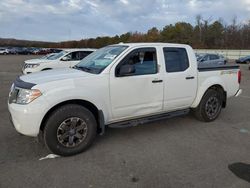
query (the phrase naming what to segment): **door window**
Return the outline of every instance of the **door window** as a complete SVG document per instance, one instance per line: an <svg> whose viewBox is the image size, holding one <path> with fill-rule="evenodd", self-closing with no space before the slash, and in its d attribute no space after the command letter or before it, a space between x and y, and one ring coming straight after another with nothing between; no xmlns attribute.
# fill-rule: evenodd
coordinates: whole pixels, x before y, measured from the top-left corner
<svg viewBox="0 0 250 188"><path fill-rule="evenodd" d="M79 54L79 60L81 60L93 52L91 51L80 51Z"/></svg>
<svg viewBox="0 0 250 188"><path fill-rule="evenodd" d="M210 55L210 60L214 60L219 59L219 56L217 55Z"/></svg>
<svg viewBox="0 0 250 188"><path fill-rule="evenodd" d="M164 48L164 55L165 59L166 71L170 73L173 72L178 72L185 71L189 66L189 62L186 50L183 48Z"/></svg>
<svg viewBox="0 0 250 188"><path fill-rule="evenodd" d="M72 52L66 55L64 58L66 61L79 61L81 60L91 53L92 52L77 51L76 52Z"/></svg>
<svg viewBox="0 0 250 188"><path fill-rule="evenodd" d="M116 75L119 76L120 67L126 65L131 65L133 66L135 70L133 74L132 74L128 76L142 75L151 74L156 74L157 72L157 66L156 49L154 48L145 48L141 49L137 49L133 51L124 58L121 63L117 66L116 71Z"/></svg>
<svg viewBox="0 0 250 188"><path fill-rule="evenodd" d="M74 52L72 52L71 59L71 61L79 61L80 59L80 52L78 51Z"/></svg>

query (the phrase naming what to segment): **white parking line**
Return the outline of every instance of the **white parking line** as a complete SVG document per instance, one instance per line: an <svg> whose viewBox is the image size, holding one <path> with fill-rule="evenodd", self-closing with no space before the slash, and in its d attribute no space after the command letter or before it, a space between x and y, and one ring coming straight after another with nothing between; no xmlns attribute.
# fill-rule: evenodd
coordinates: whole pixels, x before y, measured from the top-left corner
<svg viewBox="0 0 250 188"><path fill-rule="evenodd" d="M53 159L61 156L53 154L49 154L45 157L43 157L39 159L39 161L47 159Z"/></svg>

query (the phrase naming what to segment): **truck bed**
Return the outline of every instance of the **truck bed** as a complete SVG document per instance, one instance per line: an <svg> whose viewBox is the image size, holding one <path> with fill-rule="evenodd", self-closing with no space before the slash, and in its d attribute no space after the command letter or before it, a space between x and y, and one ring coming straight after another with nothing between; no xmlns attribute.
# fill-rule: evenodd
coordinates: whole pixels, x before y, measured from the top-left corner
<svg viewBox="0 0 250 188"><path fill-rule="evenodd" d="M237 93L239 86L239 73L240 67L236 65L221 65L217 66L199 66L198 69L198 86L202 87L212 82L219 84L225 88L223 88L227 93L227 97L231 97L235 95Z"/></svg>

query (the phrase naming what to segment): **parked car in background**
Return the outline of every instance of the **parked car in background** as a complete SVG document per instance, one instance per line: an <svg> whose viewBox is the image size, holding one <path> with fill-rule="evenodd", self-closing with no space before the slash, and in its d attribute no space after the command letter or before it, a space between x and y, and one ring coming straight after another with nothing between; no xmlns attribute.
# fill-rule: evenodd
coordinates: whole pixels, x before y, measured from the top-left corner
<svg viewBox="0 0 250 188"><path fill-rule="evenodd" d="M49 53L58 53L64 50L60 49L51 48L49 51L51 52Z"/></svg>
<svg viewBox="0 0 250 188"><path fill-rule="evenodd" d="M45 60L52 57L53 56L57 55L57 53L52 53L48 54L44 56L37 58L26 60L25 63L30 63L39 62L41 60Z"/></svg>
<svg viewBox="0 0 250 188"><path fill-rule="evenodd" d="M9 54L9 50L5 48L0 48L0 55L5 55Z"/></svg>
<svg viewBox="0 0 250 188"><path fill-rule="evenodd" d="M198 59L205 55L204 53L195 53L196 59Z"/></svg>
<svg viewBox="0 0 250 188"><path fill-rule="evenodd" d="M242 57L236 60L235 62L238 64L245 64L250 63L250 55L248 56Z"/></svg>
<svg viewBox="0 0 250 188"><path fill-rule="evenodd" d="M35 48L35 50L34 48L32 53L35 55L37 55L39 53L40 49L39 48Z"/></svg>
<svg viewBox="0 0 250 188"><path fill-rule="evenodd" d="M47 48L36 48L38 49L34 49L33 54L40 55L44 55L52 53L58 53L62 51L61 49Z"/></svg>
<svg viewBox="0 0 250 188"><path fill-rule="evenodd" d="M35 53L38 55L45 55L51 52L50 51L49 49L42 48L44 49L41 49L37 52Z"/></svg>
<svg viewBox="0 0 250 188"><path fill-rule="evenodd" d="M21 55L29 55L33 54L33 51L31 49L22 47L18 47L17 49L16 47L16 54Z"/></svg>
<svg viewBox="0 0 250 188"><path fill-rule="evenodd" d="M64 50L52 56L46 58L33 60L33 61L26 60L24 63L22 70L23 74L27 74L35 72L43 71L58 68L73 67L83 59L91 53L95 51L95 49L67 49L69 50Z"/></svg>
<svg viewBox="0 0 250 188"><path fill-rule="evenodd" d="M197 61L199 66L200 65L222 65L226 64L228 60L223 56L218 54L205 54L198 56Z"/></svg>
<svg viewBox="0 0 250 188"><path fill-rule="evenodd" d="M8 47L9 54L15 54L13 55L17 54L16 48L14 47L10 47L9 49Z"/></svg>

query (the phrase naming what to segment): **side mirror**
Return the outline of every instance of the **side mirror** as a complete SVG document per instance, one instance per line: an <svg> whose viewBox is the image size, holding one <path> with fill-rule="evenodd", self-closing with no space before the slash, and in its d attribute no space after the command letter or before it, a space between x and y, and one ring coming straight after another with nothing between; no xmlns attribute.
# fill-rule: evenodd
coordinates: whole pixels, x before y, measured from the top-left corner
<svg viewBox="0 0 250 188"><path fill-rule="evenodd" d="M66 56L65 56L61 58L61 61L69 61L70 59L70 57Z"/></svg>
<svg viewBox="0 0 250 188"><path fill-rule="evenodd" d="M129 76L135 73L135 66L133 65L123 65L120 67L119 76Z"/></svg>

